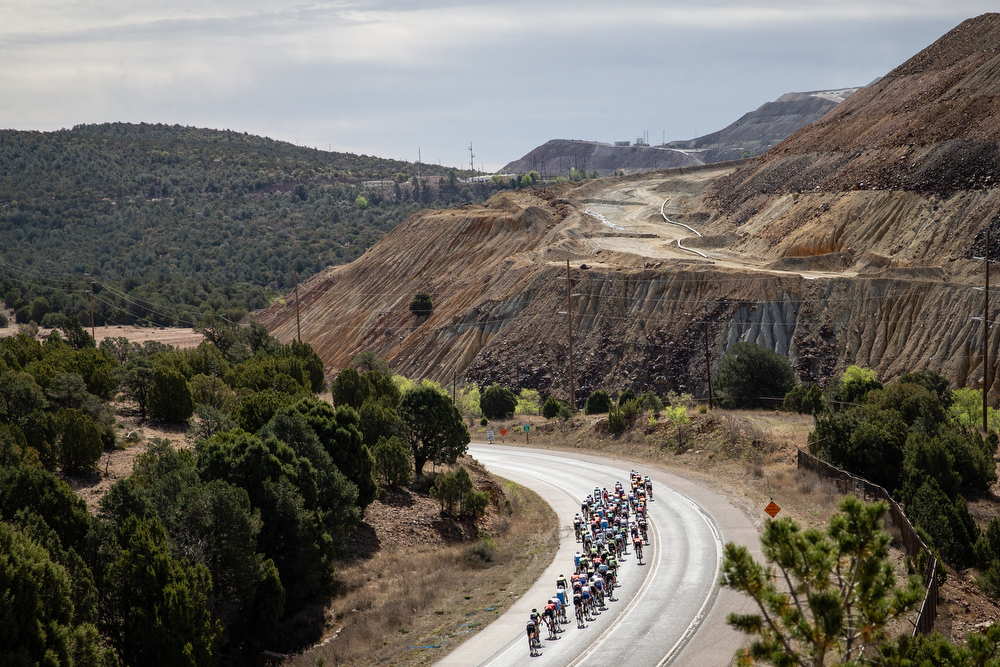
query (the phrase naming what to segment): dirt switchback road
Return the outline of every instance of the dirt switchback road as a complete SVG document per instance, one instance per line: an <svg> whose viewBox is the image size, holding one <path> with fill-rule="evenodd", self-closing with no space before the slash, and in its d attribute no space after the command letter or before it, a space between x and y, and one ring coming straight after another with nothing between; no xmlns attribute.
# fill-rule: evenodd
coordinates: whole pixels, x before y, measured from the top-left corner
<svg viewBox="0 0 1000 667"><path fill-rule="evenodd" d="M751 519L726 498L683 477L652 469L642 470L654 481L654 499L649 504L650 542L640 566L631 550L620 566L620 588L615 591L615 601L583 630L571 620L557 640L543 640L542 656L533 660L533 664L568 666L600 664L659 667L665 665L727 665L746 638L724 624L728 612L752 610L748 599L717 586L723 542L732 541L747 544L759 558L758 530ZM524 627L532 608L541 608L554 593L557 576L572 574L574 553L579 549L571 525L583 499L597 487L613 489L616 481L627 484L633 463L611 458L473 443L469 452L493 472L528 487L541 495L559 515L561 545L553 563L523 598L490 626L451 653L439 665L495 667L524 664L529 655Z"/></svg>

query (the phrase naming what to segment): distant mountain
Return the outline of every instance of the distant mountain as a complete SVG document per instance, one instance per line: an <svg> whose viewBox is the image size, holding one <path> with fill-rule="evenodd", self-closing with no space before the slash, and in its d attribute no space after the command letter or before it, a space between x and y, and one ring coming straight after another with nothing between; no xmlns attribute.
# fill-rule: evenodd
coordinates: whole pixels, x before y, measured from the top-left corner
<svg viewBox="0 0 1000 667"><path fill-rule="evenodd" d="M622 170L627 174L679 167L694 166L760 155L799 129L820 119L859 88L843 89L786 94L748 113L724 129L690 140L674 141L658 146L639 144L622 145L580 140L550 140L519 159L508 163L502 170L507 173L527 173L534 169L546 177L567 176L574 170L596 171L599 176L613 175Z"/></svg>
<svg viewBox="0 0 1000 667"><path fill-rule="evenodd" d="M599 142L575 140L550 140L519 159L508 164L501 170L505 173L527 173L534 170L544 177L553 178L558 175L569 176L572 170L584 170L589 174L595 170L599 176L613 175L621 169L627 174L703 164L701 160L684 152L668 148L640 145L618 146Z"/></svg>
<svg viewBox="0 0 1000 667"><path fill-rule="evenodd" d="M754 111L746 114L722 130L687 141L672 141L666 145L671 148L700 151L695 156L704 151L706 158L716 158L714 152L728 151L727 159L759 155L803 127L820 119L859 88L846 88L834 90L786 93L774 101L766 103ZM716 159L706 159L704 163L720 161Z"/></svg>

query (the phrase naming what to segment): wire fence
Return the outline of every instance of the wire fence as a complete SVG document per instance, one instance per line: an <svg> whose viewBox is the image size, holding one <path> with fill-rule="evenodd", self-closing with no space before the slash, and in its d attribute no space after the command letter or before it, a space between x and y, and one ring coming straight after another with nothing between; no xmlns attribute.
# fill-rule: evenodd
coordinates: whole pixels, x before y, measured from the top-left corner
<svg viewBox="0 0 1000 667"><path fill-rule="evenodd" d="M798 467L807 469L822 477L832 480L842 493L851 493L865 501L884 500L889 506L889 517L893 525L900 531L902 543L907 554L919 563L922 553L926 561L925 581L927 586L915 625L913 633L927 635L933 630L937 610L938 594L938 560L919 536L904 514L902 508L895 502L884 488L823 461L806 451L798 449Z"/></svg>

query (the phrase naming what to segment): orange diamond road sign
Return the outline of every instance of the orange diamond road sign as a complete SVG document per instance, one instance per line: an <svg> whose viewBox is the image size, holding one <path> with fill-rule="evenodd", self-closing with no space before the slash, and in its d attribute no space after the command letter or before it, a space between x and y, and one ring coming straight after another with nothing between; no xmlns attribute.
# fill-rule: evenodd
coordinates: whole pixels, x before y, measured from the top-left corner
<svg viewBox="0 0 1000 667"><path fill-rule="evenodd" d="M505 436L507 434L507 430L505 428L501 428L500 431L499 430L501 436Z"/></svg>
<svg viewBox="0 0 1000 667"><path fill-rule="evenodd" d="M773 501L763 510L773 518L778 514L781 508L776 504Z"/></svg>

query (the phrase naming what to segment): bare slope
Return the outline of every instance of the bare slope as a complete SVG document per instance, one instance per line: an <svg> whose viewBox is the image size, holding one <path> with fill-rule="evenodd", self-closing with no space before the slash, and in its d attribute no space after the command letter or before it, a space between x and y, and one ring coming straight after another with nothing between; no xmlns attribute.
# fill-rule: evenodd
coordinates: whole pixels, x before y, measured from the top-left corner
<svg viewBox="0 0 1000 667"><path fill-rule="evenodd" d="M900 262L936 264L969 254L973 239L1000 209L996 188L1000 158L1000 13L969 19L878 82L855 93L822 120L797 132L771 151L722 180L713 195L721 213L717 218L750 233L753 251L778 257L818 254L847 248L889 256Z"/></svg>
<svg viewBox="0 0 1000 667"><path fill-rule="evenodd" d="M556 191L505 194L480 207L417 214L350 266L330 270L308 284L303 299L303 338L314 344L332 371L342 367L367 348L389 358L398 372L449 382L457 376L483 383L498 381L563 396L569 394L565 262L570 259L577 400L595 387L706 391L705 338L713 360L738 341L758 342L791 357L803 379L823 380L852 362L874 367L885 380L923 367L941 371L958 386L978 386L983 376L982 324L969 319L982 311L981 264L967 258L981 251L984 226L996 223L1000 200L995 187L998 119L994 89L1000 86L1000 15L987 15L966 22L878 83L851 96L834 111L750 164L686 168L562 186ZM263 313L264 321L285 340L295 335L292 301ZM435 301L434 315L422 320L408 314L406 303L419 288L429 290ZM995 361L1000 327L994 327L990 343ZM703 232L702 238L664 218Z"/></svg>

